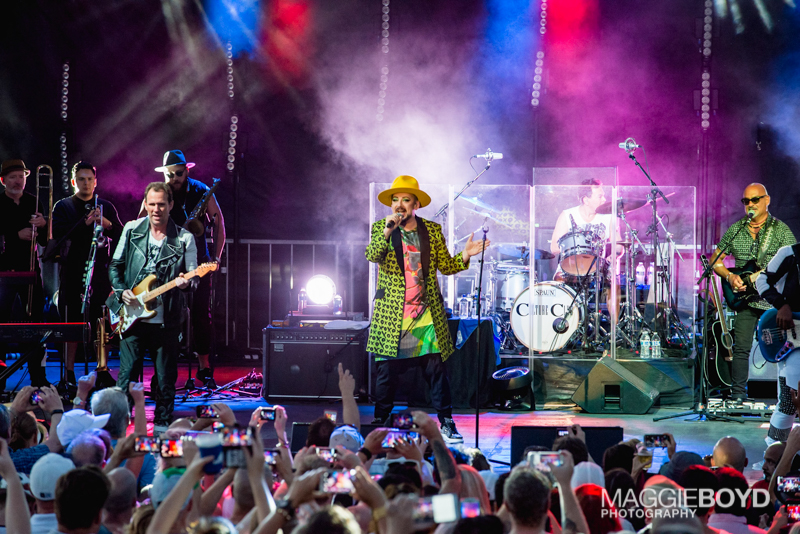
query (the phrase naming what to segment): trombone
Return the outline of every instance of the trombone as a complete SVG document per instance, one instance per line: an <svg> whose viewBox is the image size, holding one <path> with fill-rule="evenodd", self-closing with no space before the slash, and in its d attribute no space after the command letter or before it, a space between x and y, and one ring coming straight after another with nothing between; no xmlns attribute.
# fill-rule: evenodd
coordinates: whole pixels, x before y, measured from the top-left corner
<svg viewBox="0 0 800 534"><path fill-rule="evenodd" d="M36 170L36 183L35 208L38 212L40 198L41 180L42 176L49 177L49 185L47 186L49 199L48 203L47 222L47 238L52 240L52 221L53 199L53 169L48 165L39 165ZM37 259L36 249L37 245L37 230L36 226L32 224L32 234L29 267L30 273L35 273L35 266ZM34 284L36 283L34 274L34 280L29 287L27 305L27 310L29 317L32 315L33 295Z"/></svg>

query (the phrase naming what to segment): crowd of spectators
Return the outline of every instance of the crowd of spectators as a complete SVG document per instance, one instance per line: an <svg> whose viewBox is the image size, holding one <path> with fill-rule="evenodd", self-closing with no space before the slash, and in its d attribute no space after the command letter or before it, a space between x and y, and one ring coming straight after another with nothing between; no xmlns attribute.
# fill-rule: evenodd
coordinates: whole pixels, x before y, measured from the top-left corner
<svg viewBox="0 0 800 534"><path fill-rule="evenodd" d="M448 447L434 419L421 411L408 412L417 438L396 439L387 447L390 428L376 428L362 436L353 376L339 366L339 385L342 398L341 425L324 415L309 425L306 444L293 455L286 431L287 415L283 407L274 406L275 445L265 449L262 428L266 423L260 407L254 411L247 426L252 427L252 442L239 448L239 458L201 447L201 438L214 432L214 423L229 429L237 427L235 415L225 403L212 404L218 418L177 419L160 438L180 441L182 453L171 457L136 450L137 439L148 436L143 385L132 383L126 393L114 387L94 391L94 375L80 378L76 408L65 413L56 390L44 387L32 402L33 388L23 388L8 408L0 405L0 534L178 534L370 533L393 534L432 532L438 534L532 532L606 534L613 532L725 534L800 533L800 522L794 523L793 499L800 505L800 426L791 431L786 443L774 443L764 450L763 478L751 486L743 474L750 461L741 442L734 436L723 436L704 458L691 451L680 451L672 434L664 435L668 460L657 473L651 472L653 453L636 439L612 445L596 460L588 452L584 430L574 424L549 447L528 447L521 462L502 473L494 471L480 449ZM778 478L798 475L796 492L777 485ZM214 468L223 455L228 466Z"/></svg>

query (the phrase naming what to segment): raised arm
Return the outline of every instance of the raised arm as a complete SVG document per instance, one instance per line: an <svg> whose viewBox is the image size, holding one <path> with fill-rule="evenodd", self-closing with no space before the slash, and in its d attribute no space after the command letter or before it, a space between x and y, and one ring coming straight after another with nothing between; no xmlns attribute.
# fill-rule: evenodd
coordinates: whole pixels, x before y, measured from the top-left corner
<svg viewBox="0 0 800 534"><path fill-rule="evenodd" d="M342 423L353 426L360 431L360 416L357 404L354 396L355 384L355 379L351 374L349 370L344 370L342 363L338 363L339 387L342 399L343 410Z"/></svg>

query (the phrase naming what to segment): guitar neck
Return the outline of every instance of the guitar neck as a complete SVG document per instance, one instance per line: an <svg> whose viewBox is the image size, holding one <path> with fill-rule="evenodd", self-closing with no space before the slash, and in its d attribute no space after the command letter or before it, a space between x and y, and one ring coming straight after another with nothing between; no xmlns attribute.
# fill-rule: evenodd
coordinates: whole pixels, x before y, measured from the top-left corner
<svg viewBox="0 0 800 534"><path fill-rule="evenodd" d="M728 334L728 330L727 323L723 315L723 309L722 311L721 301L716 283L716 280L712 279L710 281L712 285L712 291L714 300L723 334Z"/></svg>
<svg viewBox="0 0 800 534"><path fill-rule="evenodd" d="M157 288L147 292L146 296L143 298L143 302L148 302L169 291L177 287L177 282L178 278L177 278ZM195 271L192 271L183 275L183 279L189 279L195 276Z"/></svg>

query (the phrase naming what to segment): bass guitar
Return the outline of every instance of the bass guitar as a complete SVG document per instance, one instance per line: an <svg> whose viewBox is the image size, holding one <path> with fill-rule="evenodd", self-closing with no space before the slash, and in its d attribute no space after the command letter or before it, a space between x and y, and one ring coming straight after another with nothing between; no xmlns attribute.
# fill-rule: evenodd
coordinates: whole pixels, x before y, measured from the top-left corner
<svg viewBox="0 0 800 534"><path fill-rule="evenodd" d="M741 311L747 308L749 302L759 299L760 296L755 286L755 281L757 277L763 270L756 264L755 260L750 260L741 268L728 269L731 273L739 275L745 285L745 289L740 291L735 292L732 285L722 277L722 289L724 297L729 308L735 311Z"/></svg>
<svg viewBox="0 0 800 534"><path fill-rule="evenodd" d="M118 314L111 313L111 320L112 328L120 334L125 332L138 320L152 317L156 315L156 310L147 306L159 296L177 287L177 278L156 288L152 288L156 281L156 275L150 274L132 290L137 299L130 304L123 304ZM218 264L214 262L202 264L192 271L183 275L182 278L189 279L203 276L218 269Z"/></svg>
<svg viewBox="0 0 800 534"><path fill-rule="evenodd" d="M798 340L798 332L800 332L800 313L793 313L793 324L792 328L785 330L778 328L776 321L777 309L771 308L764 313L759 320L757 331L757 337L760 349L763 356L766 361L773 363L781 361L800 348L800 343Z"/></svg>

